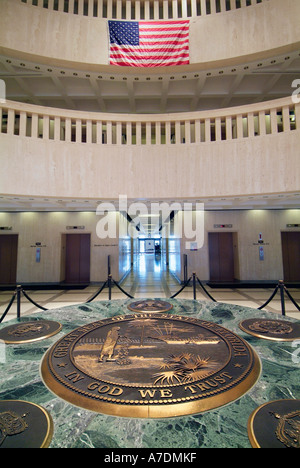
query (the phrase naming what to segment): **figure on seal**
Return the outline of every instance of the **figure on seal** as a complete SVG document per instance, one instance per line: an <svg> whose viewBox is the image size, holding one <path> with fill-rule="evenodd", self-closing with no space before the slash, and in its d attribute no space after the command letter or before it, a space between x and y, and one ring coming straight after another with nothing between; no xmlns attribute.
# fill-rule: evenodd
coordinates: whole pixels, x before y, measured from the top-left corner
<svg viewBox="0 0 300 468"><path fill-rule="evenodd" d="M114 349L116 345L119 338L119 333L120 327L113 327L108 333L106 337L105 341L103 345L99 359L99 362L103 362L105 356L106 357L107 355L107 360L111 360L114 352Z"/></svg>

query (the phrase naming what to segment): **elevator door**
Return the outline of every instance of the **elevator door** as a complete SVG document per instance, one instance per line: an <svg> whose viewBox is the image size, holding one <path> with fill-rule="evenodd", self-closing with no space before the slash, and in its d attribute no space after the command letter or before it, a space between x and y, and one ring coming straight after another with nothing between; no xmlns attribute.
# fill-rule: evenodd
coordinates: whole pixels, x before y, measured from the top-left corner
<svg viewBox="0 0 300 468"><path fill-rule="evenodd" d="M16 284L17 268L17 261L18 239L18 235L1 235L0 238L0 284Z"/></svg>
<svg viewBox="0 0 300 468"><path fill-rule="evenodd" d="M66 234L66 249L65 272L65 283L90 283L90 234Z"/></svg>
<svg viewBox="0 0 300 468"><path fill-rule="evenodd" d="M208 237L209 243L209 254L210 276L210 281L234 281L234 269L235 271L234 262L234 254L233 235L232 231L227 233L209 233Z"/></svg>
<svg viewBox="0 0 300 468"><path fill-rule="evenodd" d="M300 281L300 232L281 232L282 242L282 249L283 263L284 277L284 281L289 281L291 282Z"/></svg>

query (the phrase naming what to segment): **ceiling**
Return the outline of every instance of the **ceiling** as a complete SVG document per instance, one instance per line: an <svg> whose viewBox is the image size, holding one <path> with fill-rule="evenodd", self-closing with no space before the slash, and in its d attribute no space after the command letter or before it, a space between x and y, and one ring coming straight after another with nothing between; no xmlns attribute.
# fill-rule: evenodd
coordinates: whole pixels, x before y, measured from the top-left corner
<svg viewBox="0 0 300 468"><path fill-rule="evenodd" d="M148 75L145 71L136 73L131 69L129 73L124 72L123 67L102 67L103 72L94 72L53 67L51 63L45 64L34 63L6 56L0 56L0 79L4 80L6 85L6 99L44 106L83 111L118 113L130 113L145 114L183 112L209 110L251 104L280 98L292 95L292 82L300 77L300 53L298 51L249 63L243 63L237 66L200 70L194 65L192 72L177 66L175 73L172 66L172 74L151 69Z"/></svg>
<svg viewBox="0 0 300 468"><path fill-rule="evenodd" d="M153 212L155 208L154 204L166 202L171 206L175 203L179 204L184 209L195 209L203 204L203 210L231 210L272 209L300 209L300 190L298 192L279 194L272 194L215 198L208 198L179 200L175 199L169 200L128 200L127 206L133 203L143 203L146 207L148 213ZM30 211L41 212L77 212L88 211L95 212L98 206L102 203L111 206L112 210L119 211L119 200L72 199L37 197L0 195L0 206L2 211L17 212L26 212Z"/></svg>
<svg viewBox="0 0 300 468"><path fill-rule="evenodd" d="M226 197L210 199L184 200L167 200L170 207L170 216L175 203L179 204L185 211L189 211L197 209L208 211L247 210L280 210L295 209L299 210L300 204L300 191L296 193L254 196ZM119 211L119 201L112 200L70 199L60 199L40 197L0 196L0 208L2 212L68 212L90 213L96 215L96 211L101 203L105 203L106 209L110 205L112 210ZM166 202L166 200L142 200L145 207L143 216L138 212L132 214L131 218L139 229L139 236L155 236L160 234L162 212L158 215L154 204ZM127 200L127 206L130 207L131 203L141 202L141 200ZM0 225L0 229L9 228L6 221L5 226ZM168 226L169 217L167 217L166 223ZM5 223L4 218L0 222L1 224Z"/></svg>

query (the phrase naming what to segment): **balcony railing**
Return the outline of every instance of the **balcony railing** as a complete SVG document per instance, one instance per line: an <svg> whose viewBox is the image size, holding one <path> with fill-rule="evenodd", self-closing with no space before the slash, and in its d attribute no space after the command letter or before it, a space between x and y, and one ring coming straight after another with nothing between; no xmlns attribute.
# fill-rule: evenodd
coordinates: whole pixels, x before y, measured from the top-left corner
<svg viewBox="0 0 300 468"><path fill-rule="evenodd" d="M254 5L271 0L18 0L23 3L44 8L50 10L92 17L123 20L162 20L183 18L196 17L226 12Z"/></svg>
<svg viewBox="0 0 300 468"><path fill-rule="evenodd" d="M215 143L233 140L240 140L295 131L299 128L300 116L300 104L294 103L290 97L258 104L218 110L176 114L143 115L103 114L48 108L8 101L0 105L0 113L1 121L0 133L13 136L60 142L103 145L174 145Z"/></svg>

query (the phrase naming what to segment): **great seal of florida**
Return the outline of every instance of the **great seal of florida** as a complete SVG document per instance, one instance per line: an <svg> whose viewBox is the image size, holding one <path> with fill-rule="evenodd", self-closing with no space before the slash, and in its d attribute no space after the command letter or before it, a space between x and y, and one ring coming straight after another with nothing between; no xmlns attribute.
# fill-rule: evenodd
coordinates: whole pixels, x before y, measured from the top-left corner
<svg viewBox="0 0 300 468"><path fill-rule="evenodd" d="M77 406L101 413L127 417L146 418L160 418L199 413L221 406L239 398L253 386L259 377L261 367L259 358L249 344L236 334L214 323L190 317L156 313L144 313L122 316L117 316L91 323L76 329L61 339L49 349L42 361L41 372L44 383L50 390L61 398Z"/></svg>

